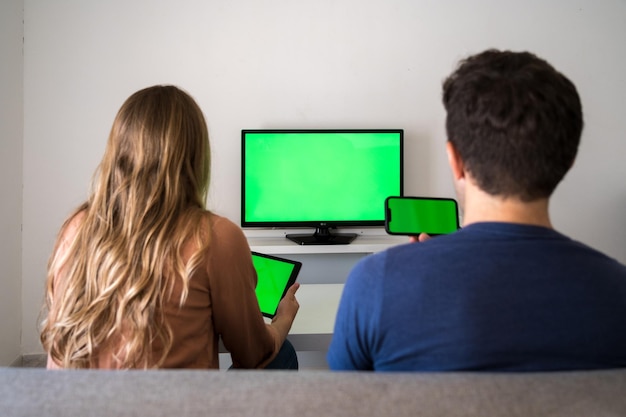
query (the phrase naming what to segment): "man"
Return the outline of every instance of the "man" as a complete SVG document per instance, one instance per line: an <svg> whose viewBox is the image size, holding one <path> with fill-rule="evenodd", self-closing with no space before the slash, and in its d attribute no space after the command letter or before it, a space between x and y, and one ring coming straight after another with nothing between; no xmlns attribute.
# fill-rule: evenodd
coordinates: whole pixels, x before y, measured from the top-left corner
<svg viewBox="0 0 626 417"><path fill-rule="evenodd" d="M351 272L344 289L327 358L331 370L450 371L454 370L537 371L626 367L626 266L553 230L548 211L549 197L574 162L583 126L581 104L575 86L547 62L529 53L489 50L466 59L443 84L443 100L447 113L447 153L460 205L464 210L464 227L453 234L427 239L420 235L420 243L402 245L362 259Z"/></svg>

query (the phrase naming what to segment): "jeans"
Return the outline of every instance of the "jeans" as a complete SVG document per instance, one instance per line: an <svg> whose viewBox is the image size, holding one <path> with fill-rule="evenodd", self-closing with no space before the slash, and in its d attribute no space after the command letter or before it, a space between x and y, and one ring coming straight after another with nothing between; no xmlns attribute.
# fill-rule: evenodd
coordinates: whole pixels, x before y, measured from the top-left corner
<svg viewBox="0 0 626 417"><path fill-rule="evenodd" d="M290 341L286 339L283 344L277 355L264 369L283 370L298 370L298 360L296 352L293 346Z"/></svg>
<svg viewBox="0 0 626 417"><path fill-rule="evenodd" d="M298 360L296 352L292 344L286 339L280 349L276 356L264 369L273 370L298 370ZM231 366L228 370L233 370L238 369Z"/></svg>

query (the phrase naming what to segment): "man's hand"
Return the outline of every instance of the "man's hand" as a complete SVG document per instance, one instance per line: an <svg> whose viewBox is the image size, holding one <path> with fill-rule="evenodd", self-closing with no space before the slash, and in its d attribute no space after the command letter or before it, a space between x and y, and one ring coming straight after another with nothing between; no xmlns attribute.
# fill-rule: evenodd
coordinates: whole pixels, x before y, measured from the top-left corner
<svg viewBox="0 0 626 417"><path fill-rule="evenodd" d="M412 243L423 242L431 238L428 234L424 233L419 234L421 235L415 236L411 236L409 237L409 241Z"/></svg>

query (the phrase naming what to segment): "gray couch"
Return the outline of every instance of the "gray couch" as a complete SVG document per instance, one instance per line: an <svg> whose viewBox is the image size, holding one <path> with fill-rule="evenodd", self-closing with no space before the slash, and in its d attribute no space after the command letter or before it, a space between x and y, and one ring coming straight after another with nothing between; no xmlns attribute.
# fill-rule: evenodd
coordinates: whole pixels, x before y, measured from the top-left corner
<svg viewBox="0 0 626 417"><path fill-rule="evenodd" d="M171 417L204 416L306 417L351 416L523 416L578 417L626 416L626 370L544 373L505 374L473 373L378 373L314 371L287 372L281 371L49 371L42 369L0 368L0 416L164 416Z"/></svg>

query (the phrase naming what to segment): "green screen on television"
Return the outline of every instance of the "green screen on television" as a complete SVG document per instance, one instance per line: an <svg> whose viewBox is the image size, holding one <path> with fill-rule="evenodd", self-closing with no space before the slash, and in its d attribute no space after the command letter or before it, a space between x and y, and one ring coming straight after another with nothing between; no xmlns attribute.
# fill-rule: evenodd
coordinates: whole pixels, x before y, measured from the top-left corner
<svg viewBox="0 0 626 417"><path fill-rule="evenodd" d="M242 226L273 224L330 222L336 224L373 224L382 225L384 221L384 201L389 196L402 194L402 145L403 135L401 130L355 131L249 131L243 130L242 138Z"/></svg>

